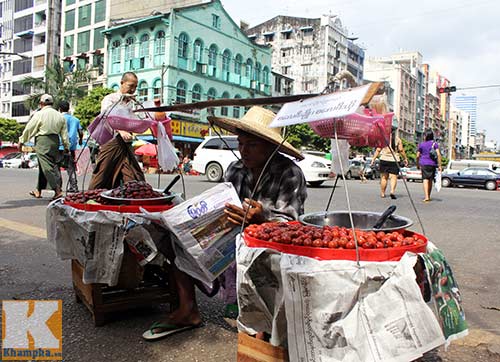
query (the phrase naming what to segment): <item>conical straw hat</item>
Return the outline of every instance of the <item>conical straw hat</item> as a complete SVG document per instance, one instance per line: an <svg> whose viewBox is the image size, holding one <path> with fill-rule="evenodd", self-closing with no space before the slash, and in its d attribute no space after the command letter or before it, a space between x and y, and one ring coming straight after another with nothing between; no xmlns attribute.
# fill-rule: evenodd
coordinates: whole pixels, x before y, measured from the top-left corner
<svg viewBox="0 0 500 362"><path fill-rule="evenodd" d="M249 133L263 139L276 145L281 145L280 151L301 160L304 158L299 151L286 141L282 145L283 139L281 135L281 128L270 128L269 125L276 115L271 111L261 107L254 106L240 119L229 118L225 117L216 117L212 116L207 118L211 125L215 125L232 133L237 134L239 130Z"/></svg>

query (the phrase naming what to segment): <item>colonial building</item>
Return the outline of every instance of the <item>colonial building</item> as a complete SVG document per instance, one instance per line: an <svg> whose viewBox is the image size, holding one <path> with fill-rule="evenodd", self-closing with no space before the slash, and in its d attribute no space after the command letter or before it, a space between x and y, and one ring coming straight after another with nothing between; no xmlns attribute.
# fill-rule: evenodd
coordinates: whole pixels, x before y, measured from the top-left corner
<svg viewBox="0 0 500 362"><path fill-rule="evenodd" d="M350 70L360 83L363 77L364 50L352 44L350 45L347 31L343 26L339 18L335 16L323 16L319 18L306 18L286 16L278 16L246 30L247 35L257 44L267 44L272 46L272 71L294 79L294 94L321 92L332 78L341 70Z"/></svg>
<svg viewBox="0 0 500 362"><path fill-rule="evenodd" d="M139 79L137 93L140 101L151 101L156 98L161 99L163 104L187 103L220 98L249 98L271 95L271 47L252 43L226 12L218 0L207 3L172 9L167 13L161 13L128 22L119 22L102 32L108 41L107 55L107 87L118 89L122 74L127 71L134 71ZM188 142L193 150L201 140L208 127L206 116L208 112L222 116L241 117L246 109L242 107L219 107L214 109L191 112L176 112L171 115L173 120L174 141L183 142L182 149Z"/></svg>

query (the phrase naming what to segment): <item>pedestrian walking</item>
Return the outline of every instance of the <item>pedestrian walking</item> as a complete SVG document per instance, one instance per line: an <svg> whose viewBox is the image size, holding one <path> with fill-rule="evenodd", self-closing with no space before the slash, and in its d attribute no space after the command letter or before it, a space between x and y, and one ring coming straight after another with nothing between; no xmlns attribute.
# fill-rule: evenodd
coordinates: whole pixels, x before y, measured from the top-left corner
<svg viewBox="0 0 500 362"><path fill-rule="evenodd" d="M390 178L390 195L391 199L397 199L395 193L399 171L399 164L402 155L404 161L404 165L408 167L408 160L404 150L402 142L396 135L397 128L393 127L391 133L389 141L389 145L383 148L377 148L370 165L373 167L378 156L380 155L380 175L381 179L380 184L380 196L385 199L386 195L386 190L388 181Z"/></svg>
<svg viewBox="0 0 500 362"><path fill-rule="evenodd" d="M43 94L40 99L40 110L36 112L27 124L23 133L19 139L19 149L21 150L24 143L28 142L31 138L35 138L35 151L38 157L39 169L38 182L35 190L31 191L30 195L36 198L41 198L41 192L49 186L54 192L54 200L63 196L62 191L62 181L59 166L60 155L59 150L60 138L62 141L65 153L68 153L70 147L66 121L62 114L52 108L53 102L53 97L48 94Z"/></svg>
<svg viewBox="0 0 500 362"><path fill-rule="evenodd" d="M436 171L437 169L440 173L442 169L441 164L441 155L438 143L434 139L434 135L431 129L428 129L425 133L424 142L419 144L416 157L417 167L421 170L423 183L424 195L423 202L431 202L431 193L434 179L436 175Z"/></svg>
<svg viewBox="0 0 500 362"><path fill-rule="evenodd" d="M70 145L70 151L66 168L69 180L69 192L78 192L78 183L76 175L76 167L75 152L77 148L78 144L82 146L83 137L83 133L81 125L79 119L69 113L69 102L62 100L59 105L59 110L63 115L66 121L68 134Z"/></svg>
<svg viewBox="0 0 500 362"><path fill-rule="evenodd" d="M366 183L367 182L366 173L365 175L367 165L366 158L367 157L363 156L360 162L361 164L360 172L359 174L360 178L360 182L362 183Z"/></svg>

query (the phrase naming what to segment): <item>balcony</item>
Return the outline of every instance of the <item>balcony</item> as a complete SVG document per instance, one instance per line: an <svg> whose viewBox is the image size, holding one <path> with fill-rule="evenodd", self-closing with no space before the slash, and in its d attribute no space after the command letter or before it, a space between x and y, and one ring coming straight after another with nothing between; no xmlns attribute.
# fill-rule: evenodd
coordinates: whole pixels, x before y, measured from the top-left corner
<svg viewBox="0 0 500 362"><path fill-rule="evenodd" d="M46 22L45 20L34 24L34 33L44 33L46 30Z"/></svg>

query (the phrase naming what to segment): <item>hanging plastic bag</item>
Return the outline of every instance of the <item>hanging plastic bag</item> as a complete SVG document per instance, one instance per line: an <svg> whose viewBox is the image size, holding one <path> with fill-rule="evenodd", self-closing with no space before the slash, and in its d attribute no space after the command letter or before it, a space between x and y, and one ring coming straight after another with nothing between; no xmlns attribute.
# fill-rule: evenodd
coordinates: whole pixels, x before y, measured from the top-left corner
<svg viewBox="0 0 500 362"><path fill-rule="evenodd" d="M435 187L438 193L441 189L442 175L442 172L438 170L435 173Z"/></svg>
<svg viewBox="0 0 500 362"><path fill-rule="evenodd" d="M342 164L344 173L347 172L348 165L349 159L349 152L350 146L347 140L338 139L338 151L335 139L332 139L331 144L331 153L332 157L331 170L333 172L337 175L342 175L340 164Z"/></svg>
<svg viewBox="0 0 500 362"><path fill-rule="evenodd" d="M175 168L179 165L180 161L175 151L175 149L168 137L164 126L160 121L158 124L158 162L163 171L169 171Z"/></svg>
<svg viewBox="0 0 500 362"><path fill-rule="evenodd" d="M101 113L96 117L88 127L89 134L98 144L102 145L106 143L112 139L114 135L114 131L107 121L105 115Z"/></svg>
<svg viewBox="0 0 500 362"><path fill-rule="evenodd" d="M119 130L138 133L142 133L152 126L153 120L148 117L144 119L139 117L138 113L134 113L131 108L124 104L118 104L114 107L113 107L107 116L106 119L110 126L115 130Z"/></svg>

